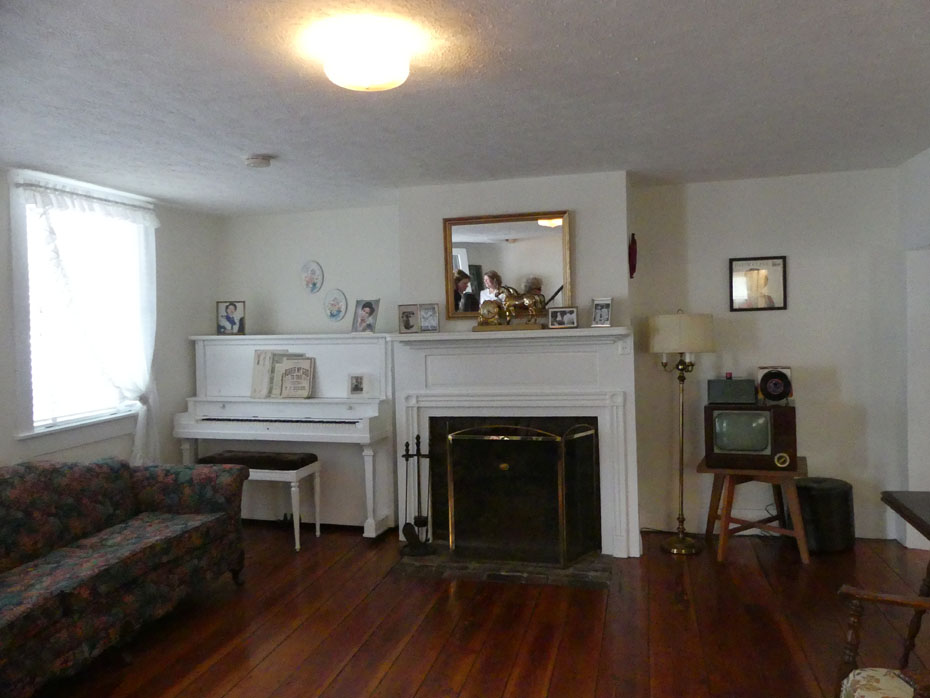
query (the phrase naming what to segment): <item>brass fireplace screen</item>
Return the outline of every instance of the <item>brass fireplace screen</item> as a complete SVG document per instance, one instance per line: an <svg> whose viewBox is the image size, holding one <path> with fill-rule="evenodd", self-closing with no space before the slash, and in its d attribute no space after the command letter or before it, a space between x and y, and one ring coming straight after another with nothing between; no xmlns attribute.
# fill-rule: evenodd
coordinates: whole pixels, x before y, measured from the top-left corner
<svg viewBox="0 0 930 698"><path fill-rule="evenodd" d="M472 559L506 560L567 565L600 547L599 475L596 418L542 418L548 429L521 425L492 423L447 431L445 455L449 548L456 557Z"/></svg>

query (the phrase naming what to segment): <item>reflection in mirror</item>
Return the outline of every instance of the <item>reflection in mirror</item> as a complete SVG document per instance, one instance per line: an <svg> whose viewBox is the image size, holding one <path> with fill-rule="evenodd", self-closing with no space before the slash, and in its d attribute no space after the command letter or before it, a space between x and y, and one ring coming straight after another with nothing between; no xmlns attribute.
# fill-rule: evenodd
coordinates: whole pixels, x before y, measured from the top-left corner
<svg viewBox="0 0 930 698"><path fill-rule="evenodd" d="M571 306L569 214L566 210L545 212L452 218L444 219L444 226L447 318L476 317L483 290L486 298L496 285L511 286L521 293L540 292L552 306Z"/></svg>

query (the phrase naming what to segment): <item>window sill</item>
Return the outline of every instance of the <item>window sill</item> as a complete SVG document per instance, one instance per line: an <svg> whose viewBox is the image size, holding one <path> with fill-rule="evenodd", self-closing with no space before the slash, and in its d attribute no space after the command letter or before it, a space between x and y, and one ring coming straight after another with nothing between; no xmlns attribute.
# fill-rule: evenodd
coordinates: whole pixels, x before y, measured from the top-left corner
<svg viewBox="0 0 930 698"><path fill-rule="evenodd" d="M36 429L21 433L16 436L17 440L28 442L28 451L30 455L45 454L77 447L96 442L120 437L135 433L138 409L65 424Z"/></svg>

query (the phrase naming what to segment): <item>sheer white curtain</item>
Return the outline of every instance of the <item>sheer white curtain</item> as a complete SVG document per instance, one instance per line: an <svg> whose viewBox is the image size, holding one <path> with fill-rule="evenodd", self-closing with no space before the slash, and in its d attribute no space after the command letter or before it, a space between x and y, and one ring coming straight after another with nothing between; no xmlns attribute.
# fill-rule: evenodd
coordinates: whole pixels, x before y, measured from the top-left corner
<svg viewBox="0 0 930 698"><path fill-rule="evenodd" d="M46 273L44 288L51 289L57 302L46 302L39 318L35 313L40 304L30 279L31 333L33 337L33 365L59 365L54 356L36 357L36 351L57 352L74 360L66 370L101 377L117 392L110 402L138 402L138 417L131 459L134 464L159 461L156 417L157 393L151 372L156 326L155 229L160 225L150 205L112 199L107 196L40 181L22 181L17 186L25 202L30 233L30 274ZM40 377L33 368L34 419L41 418L42 380L61 382L62 376L46 369ZM68 398L49 390L59 414L91 409L91 404L62 405ZM90 390L73 389L74 399L87 398ZM43 272L33 270L34 255L41 257Z"/></svg>

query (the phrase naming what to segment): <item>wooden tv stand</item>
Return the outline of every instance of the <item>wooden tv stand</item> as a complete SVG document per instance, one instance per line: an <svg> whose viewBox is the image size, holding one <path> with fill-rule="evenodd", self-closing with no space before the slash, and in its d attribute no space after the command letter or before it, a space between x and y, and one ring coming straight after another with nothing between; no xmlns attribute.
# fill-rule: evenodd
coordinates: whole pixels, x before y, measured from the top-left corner
<svg viewBox="0 0 930 698"><path fill-rule="evenodd" d="M798 470L789 471L707 468L703 458L697 466L698 473L714 474L714 479L705 535L709 538L713 535L716 521L720 520L721 524L717 555L717 561L723 561L730 536L749 529L760 529L796 538L801 559L804 564L809 564L809 553L796 486L795 479L807 475L807 457L798 457ZM776 514L757 521L751 521L731 516L736 485L752 481L766 482L772 485ZM782 497L787 500L793 528L788 528L785 513L785 502ZM778 526L772 525L777 520Z"/></svg>

